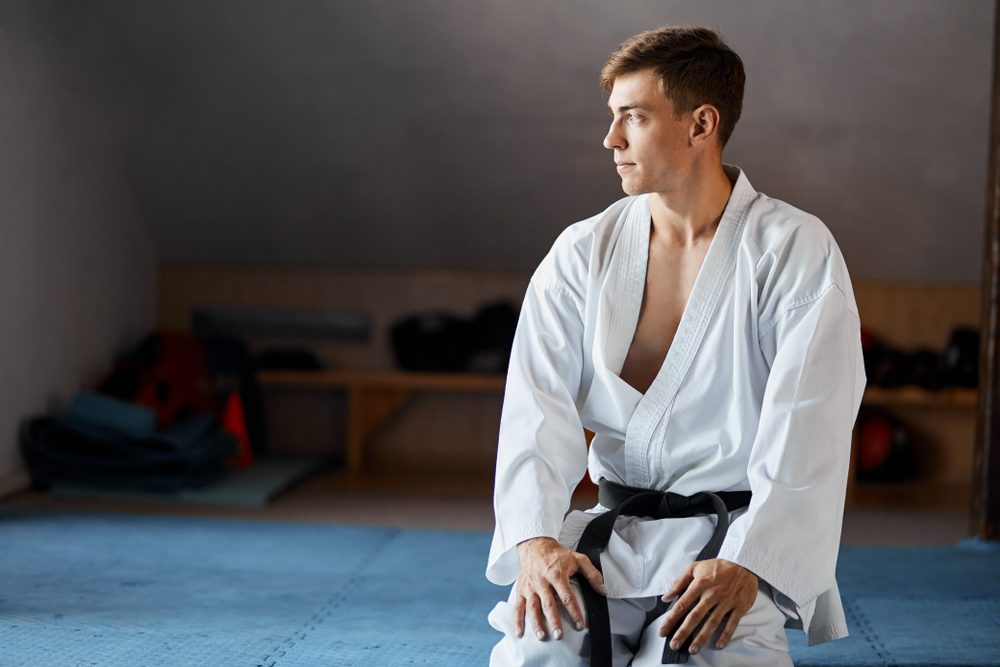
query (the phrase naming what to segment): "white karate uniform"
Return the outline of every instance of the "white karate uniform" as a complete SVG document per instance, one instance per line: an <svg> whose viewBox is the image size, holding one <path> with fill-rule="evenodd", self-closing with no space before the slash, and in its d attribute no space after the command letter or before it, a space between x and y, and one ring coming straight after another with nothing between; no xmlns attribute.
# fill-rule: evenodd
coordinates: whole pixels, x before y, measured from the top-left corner
<svg viewBox="0 0 1000 667"><path fill-rule="evenodd" d="M727 164L723 167L734 186L662 366L645 395L618 377L636 329L645 284L651 223L647 195L622 198L601 214L567 227L533 274L523 302L508 373L500 427L495 494L496 526L487 568L489 581L511 585L520 570L515 545L531 537L550 536L573 549L588 521L607 508L568 512L572 491L588 469L593 481L603 478L632 486L690 495L702 491L753 491L749 508L732 513L733 521L718 556L744 566L764 581L769 602L782 611L786 626L805 630L811 645L848 635L835 575L853 426L865 384L858 313L847 268L833 236L818 218L756 191L740 168ZM662 595L711 537L714 516L663 519L620 517L601 562L609 598L631 599ZM595 433L588 453L583 428ZM490 617L511 611L502 602Z"/></svg>

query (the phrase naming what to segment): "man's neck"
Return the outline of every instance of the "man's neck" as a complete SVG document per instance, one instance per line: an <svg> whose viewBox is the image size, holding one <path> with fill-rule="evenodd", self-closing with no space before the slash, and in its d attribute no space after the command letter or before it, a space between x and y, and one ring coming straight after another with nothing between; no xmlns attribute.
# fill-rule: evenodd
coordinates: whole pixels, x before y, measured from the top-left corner
<svg viewBox="0 0 1000 667"><path fill-rule="evenodd" d="M701 170L694 168L673 192L649 193L649 204L653 225L652 234L657 243L661 243L677 248L687 248L712 238L727 204L733 188L733 184L723 169L720 162L715 162L712 166Z"/></svg>

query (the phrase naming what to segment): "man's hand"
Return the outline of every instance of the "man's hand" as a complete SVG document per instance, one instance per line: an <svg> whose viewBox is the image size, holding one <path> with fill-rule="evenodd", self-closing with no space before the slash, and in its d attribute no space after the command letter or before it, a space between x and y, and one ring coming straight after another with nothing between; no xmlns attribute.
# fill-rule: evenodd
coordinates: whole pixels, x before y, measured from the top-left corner
<svg viewBox="0 0 1000 667"><path fill-rule="evenodd" d="M711 636L728 615L728 620L716 644L717 649L723 649L732 637L740 620L752 606L756 598L758 583L756 575L741 566L726 560L718 558L691 562L663 597L664 602L675 596L681 595L672 607L658 633L665 637L672 628L680 624L671 641L671 648L678 650L704 619L705 623L695 637L690 647L690 653L694 654L709 641Z"/></svg>
<svg viewBox="0 0 1000 667"><path fill-rule="evenodd" d="M518 596L515 608L515 627L518 638L524 635L526 609L536 634L541 641L547 638L546 628L550 629L555 640L561 639L563 634L560 613L556 602L557 598L566 609L579 630L584 629L584 617L570 584L569 577L580 571L593 588L601 594L605 594L602 576L586 556L567 549L548 536L526 540L517 545L521 569L516 585Z"/></svg>

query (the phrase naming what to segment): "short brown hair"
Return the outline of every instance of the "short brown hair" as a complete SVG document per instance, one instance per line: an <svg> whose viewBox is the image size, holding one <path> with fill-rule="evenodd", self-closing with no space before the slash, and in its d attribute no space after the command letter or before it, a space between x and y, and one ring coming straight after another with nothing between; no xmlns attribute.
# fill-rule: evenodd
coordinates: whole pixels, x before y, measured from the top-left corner
<svg viewBox="0 0 1000 667"><path fill-rule="evenodd" d="M661 92L672 102L676 120L707 102L718 109L720 116L718 135L721 147L725 147L741 114L745 75L742 60L710 28L689 26L665 26L635 35L618 46L609 56L601 69L600 82L605 93L610 93L616 78L621 75L652 68L660 78Z"/></svg>

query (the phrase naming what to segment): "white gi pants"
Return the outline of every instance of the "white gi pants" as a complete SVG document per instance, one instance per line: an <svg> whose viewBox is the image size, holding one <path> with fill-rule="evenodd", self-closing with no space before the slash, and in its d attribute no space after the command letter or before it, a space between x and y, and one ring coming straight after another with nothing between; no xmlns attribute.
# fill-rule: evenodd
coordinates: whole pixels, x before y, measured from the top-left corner
<svg viewBox="0 0 1000 667"><path fill-rule="evenodd" d="M722 650L714 648L717 634L691 658L687 664L696 667L783 667L792 665L784 628L786 617L772 600L769 587L765 582L760 582L756 600L750 610L744 615L728 645ZM505 635L492 649L490 667L578 667L590 664L588 628L578 632L562 605L563 636L561 640L538 640L528 619L523 637L516 637L513 618L516 591L513 586L508 601L498 603L488 616L490 625ZM658 631L665 618L666 613L641 632L646 612L654 607L657 597L631 599L608 599L612 635L613 667L660 667L665 639L659 636ZM570 580L581 608L586 609L576 582Z"/></svg>

